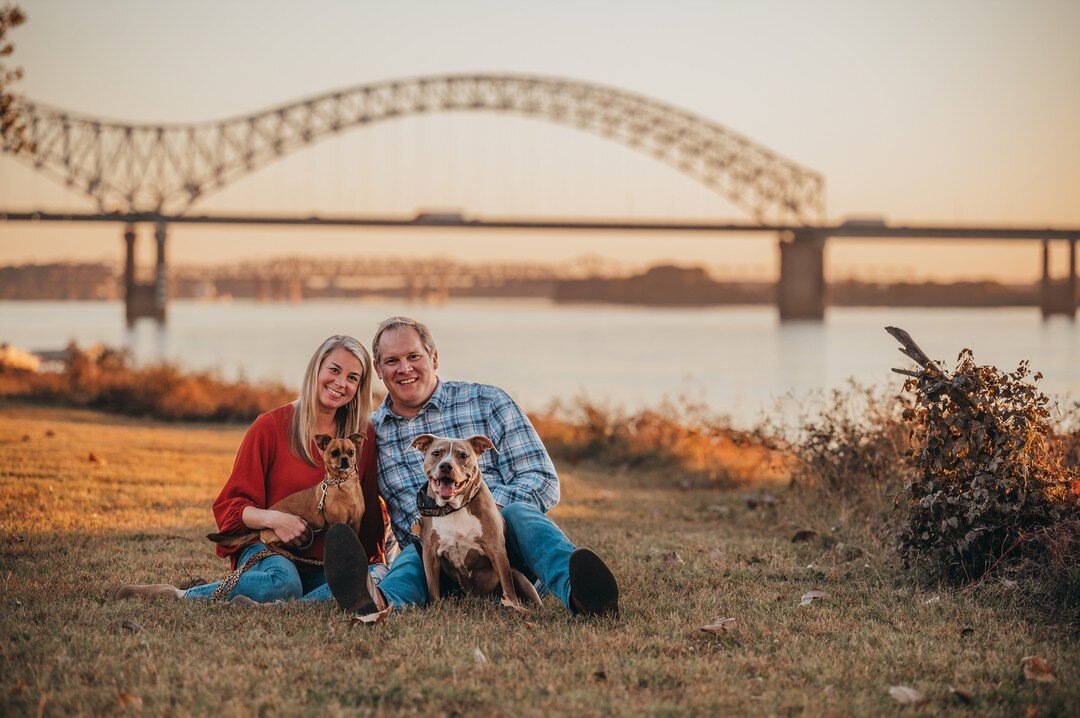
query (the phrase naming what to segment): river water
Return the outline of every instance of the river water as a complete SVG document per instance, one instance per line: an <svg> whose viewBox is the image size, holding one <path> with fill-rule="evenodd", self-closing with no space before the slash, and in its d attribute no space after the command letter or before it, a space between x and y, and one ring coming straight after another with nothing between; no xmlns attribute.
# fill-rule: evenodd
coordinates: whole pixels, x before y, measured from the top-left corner
<svg viewBox="0 0 1080 718"><path fill-rule="evenodd" d="M59 349L69 341L129 347L140 364L166 360L191 369L211 369L228 378L273 380L297 387L310 354L328 334L351 333L367 345L380 319L402 313L429 323L439 347L440 377L493 383L504 387L527 409L544 408L553 400L584 397L629 408L656 405L662 398L688 397L745 427L778 410L792 414L816 391L842 386L850 377L867 384L899 388L903 379L888 368L912 366L882 327L892 324L908 330L929 355L952 365L961 347L973 348L977 361L1011 370L1025 357L1046 377L1040 386L1054 397L1080 399L1080 328L1063 317L1044 322L1035 308L989 309L833 308L823 323L780 324L772 307L656 308L603 305L562 305L535 299L459 300L436 306L393 301L308 301L300 303L172 301L164 330L146 319L129 332L124 325L121 302L0 302L0 341L33 350Z"/></svg>

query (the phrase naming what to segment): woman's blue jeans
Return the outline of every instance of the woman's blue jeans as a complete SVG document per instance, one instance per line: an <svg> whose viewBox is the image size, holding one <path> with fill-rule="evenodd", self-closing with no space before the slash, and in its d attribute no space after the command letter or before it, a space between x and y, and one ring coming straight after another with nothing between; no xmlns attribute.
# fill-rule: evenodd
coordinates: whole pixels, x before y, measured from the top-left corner
<svg viewBox="0 0 1080 718"><path fill-rule="evenodd" d="M322 568L301 574L294 563L285 557L275 554L260 560L251 568L244 572L226 598L230 599L238 595L243 595L257 602L271 602L292 599L314 600L309 598L312 591L326 584ZM191 599L210 598L221 582L217 581L185 590L184 597ZM240 552L237 566L243 566L249 556L267 547L262 543L255 543L244 547Z"/></svg>
<svg viewBox="0 0 1080 718"><path fill-rule="evenodd" d="M575 547L557 525L541 511L529 503L512 503L501 510L506 526L506 543L511 565L531 580L539 579L545 589L559 598L563 604L569 606L569 558ZM429 600L422 560L415 543L403 548L385 576L377 585L384 598L396 608L411 605L425 605ZM325 585L304 596L305 600L332 600L332 595Z"/></svg>

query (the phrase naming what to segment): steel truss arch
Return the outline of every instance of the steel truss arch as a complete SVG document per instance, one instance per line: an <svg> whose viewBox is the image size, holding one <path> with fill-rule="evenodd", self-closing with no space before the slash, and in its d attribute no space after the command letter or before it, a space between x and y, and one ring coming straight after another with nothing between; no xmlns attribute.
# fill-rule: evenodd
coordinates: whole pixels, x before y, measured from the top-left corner
<svg viewBox="0 0 1080 718"><path fill-rule="evenodd" d="M477 74L417 77L369 84L317 95L248 115L210 122L182 124L133 124L96 118L24 100L22 104L29 135L30 159L34 166L95 200L101 211L182 213L199 199L273 161L317 141L354 127L414 114L463 111L493 111L543 119L600 135L655 157L702 183L763 223L804 224L820 221L824 214L824 177L709 119L655 99L616 88L558 77Z"/></svg>

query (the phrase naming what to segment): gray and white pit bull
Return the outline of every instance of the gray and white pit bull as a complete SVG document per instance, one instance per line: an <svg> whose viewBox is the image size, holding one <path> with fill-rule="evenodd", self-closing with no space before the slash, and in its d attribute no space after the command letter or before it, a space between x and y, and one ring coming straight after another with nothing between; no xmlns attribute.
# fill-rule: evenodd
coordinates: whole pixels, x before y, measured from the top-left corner
<svg viewBox="0 0 1080 718"><path fill-rule="evenodd" d="M478 466L478 459L484 452L496 448L486 436L478 435L463 439L444 438L426 433L415 438L411 446L424 454L423 466L428 482L417 494L422 555L430 602L440 599L440 571L459 584L466 595L502 594L502 604L520 612L524 610L520 600L540 606L541 600L533 584L520 572L510 567L506 549L504 520Z"/></svg>

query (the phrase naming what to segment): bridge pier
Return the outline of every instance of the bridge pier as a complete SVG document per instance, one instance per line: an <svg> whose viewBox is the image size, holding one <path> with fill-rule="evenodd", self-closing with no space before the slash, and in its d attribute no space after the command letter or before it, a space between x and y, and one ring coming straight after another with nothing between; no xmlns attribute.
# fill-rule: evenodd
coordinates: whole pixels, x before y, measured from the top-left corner
<svg viewBox="0 0 1080 718"><path fill-rule="evenodd" d="M1074 237L1066 240L1069 244L1067 277L1060 279L1051 278L1050 267L1050 240L1046 239L1042 240L1042 276L1040 284L1040 305L1043 319L1045 319L1055 314L1061 314L1075 320L1077 305L1077 284L1076 247L1078 239Z"/></svg>
<svg viewBox="0 0 1080 718"><path fill-rule="evenodd" d="M145 284L138 282L136 272L136 256L137 226L133 223L126 224L124 233L125 251L124 287L126 323L130 329L138 319L144 317L155 319L159 325L164 325L166 317L167 291L167 272L166 253L167 225L160 221L155 228L155 236L157 252L153 284Z"/></svg>
<svg viewBox="0 0 1080 718"><path fill-rule="evenodd" d="M826 288L824 273L824 251L826 235L812 230L796 230L782 233L779 240L780 260L780 277L777 286L776 300L781 321L801 320L820 321L824 319Z"/></svg>

